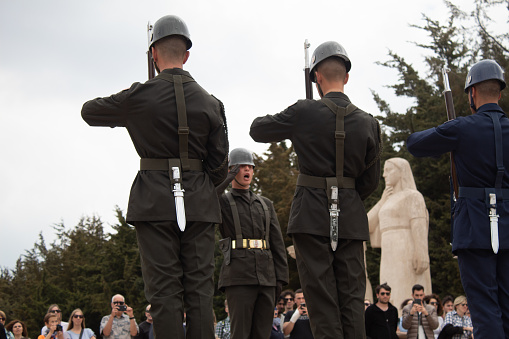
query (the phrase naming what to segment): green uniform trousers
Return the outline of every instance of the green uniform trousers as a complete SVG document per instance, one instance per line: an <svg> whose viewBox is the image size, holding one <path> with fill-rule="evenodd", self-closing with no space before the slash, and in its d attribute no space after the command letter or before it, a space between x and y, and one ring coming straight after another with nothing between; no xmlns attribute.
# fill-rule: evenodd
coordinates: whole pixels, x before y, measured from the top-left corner
<svg viewBox="0 0 509 339"><path fill-rule="evenodd" d="M269 339L274 318L275 298L275 287L255 285L240 285L238 286L231 286L225 287L226 298L228 302L229 313L231 325L231 339Z"/></svg>
<svg viewBox="0 0 509 339"><path fill-rule="evenodd" d="M311 327L315 339L365 339L364 300L366 284L363 241L339 239L336 251L332 251L329 237L300 233L292 233L292 237L295 248L298 270L301 284L308 309Z"/></svg>
<svg viewBox="0 0 509 339"><path fill-rule="evenodd" d="M214 227L212 223L187 221L185 232L181 232L176 222L168 221L160 221L144 222L136 221L135 224L140 252L142 272L145 285L145 295L151 306L151 314L154 321L153 326L156 339L185 339L214 339L212 299L214 291L213 277L214 267L213 259L214 251ZM186 315L186 335L183 329L183 313L185 309Z"/></svg>

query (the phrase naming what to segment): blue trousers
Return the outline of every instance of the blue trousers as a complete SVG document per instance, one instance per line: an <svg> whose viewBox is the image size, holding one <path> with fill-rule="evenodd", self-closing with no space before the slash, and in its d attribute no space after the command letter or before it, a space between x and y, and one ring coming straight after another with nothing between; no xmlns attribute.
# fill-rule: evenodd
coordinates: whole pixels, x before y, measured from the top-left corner
<svg viewBox="0 0 509 339"><path fill-rule="evenodd" d="M509 250L501 250L495 255L492 250L476 249L462 249L457 251L458 260L463 287L466 293L468 304L472 319L475 339L509 339Z"/></svg>

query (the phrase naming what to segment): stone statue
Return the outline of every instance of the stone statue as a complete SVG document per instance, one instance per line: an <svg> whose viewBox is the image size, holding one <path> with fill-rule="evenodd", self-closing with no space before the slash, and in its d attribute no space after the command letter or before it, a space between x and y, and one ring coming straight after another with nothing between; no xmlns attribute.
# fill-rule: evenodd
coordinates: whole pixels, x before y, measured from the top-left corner
<svg viewBox="0 0 509 339"><path fill-rule="evenodd" d="M426 294L432 294L431 279L429 265L428 242L428 231L429 217L422 194L417 191L410 165L407 160L400 158L393 158L386 161L384 168L385 189L379 202L368 212L371 246L375 248L381 248L380 283L387 282L392 289L391 302L397 309L404 299L411 297L412 286L416 284L422 285Z"/></svg>

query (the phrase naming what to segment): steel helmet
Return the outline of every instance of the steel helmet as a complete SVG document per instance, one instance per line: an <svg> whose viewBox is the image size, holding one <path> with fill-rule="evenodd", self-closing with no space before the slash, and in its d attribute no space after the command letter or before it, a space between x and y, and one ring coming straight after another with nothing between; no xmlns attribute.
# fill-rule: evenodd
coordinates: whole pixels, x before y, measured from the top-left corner
<svg viewBox="0 0 509 339"><path fill-rule="evenodd" d="M173 15L168 15L163 17L156 21L153 28L153 32L150 43L150 47L153 47L154 43L163 38L173 35L179 35L183 37L186 41L188 51L191 48L192 44L190 37L189 31L186 24L180 17Z"/></svg>
<svg viewBox="0 0 509 339"><path fill-rule="evenodd" d="M233 149L230 153L228 166L230 167L238 164L239 165L251 165L254 167L255 165L253 160L253 156L252 152L244 148L235 148L237 149Z"/></svg>
<svg viewBox="0 0 509 339"><path fill-rule="evenodd" d="M504 79L504 71L495 60L487 59L478 62L472 66L468 73L465 84L465 93L467 93L469 88L474 85L481 82L494 79L500 81L500 89L502 90L506 87L506 83Z"/></svg>
<svg viewBox="0 0 509 339"><path fill-rule="evenodd" d="M310 71L310 77L312 82L316 82L315 79L315 73L317 65L322 61L328 58L333 56L341 58L344 62L346 67L347 74L351 68L351 63L346 51L343 46L338 43L334 41L329 41L324 43L323 43L316 48L314 52L311 60Z"/></svg>

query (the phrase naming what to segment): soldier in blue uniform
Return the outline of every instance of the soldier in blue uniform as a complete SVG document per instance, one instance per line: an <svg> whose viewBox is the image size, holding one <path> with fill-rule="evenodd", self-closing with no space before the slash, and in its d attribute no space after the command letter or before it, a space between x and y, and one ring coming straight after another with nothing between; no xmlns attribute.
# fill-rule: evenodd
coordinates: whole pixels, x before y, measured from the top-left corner
<svg viewBox="0 0 509 339"><path fill-rule="evenodd" d="M483 60L472 66L467 76L465 88L472 111L472 116L458 118L433 128L412 134L407 141L407 146L410 153L417 157L438 156L444 153L452 152L457 173L459 192L453 211L452 250L458 257L462 283L468 298L474 329L474 338L509 338L509 146L509 120L498 104L502 91L506 85L501 67L494 60Z"/></svg>

